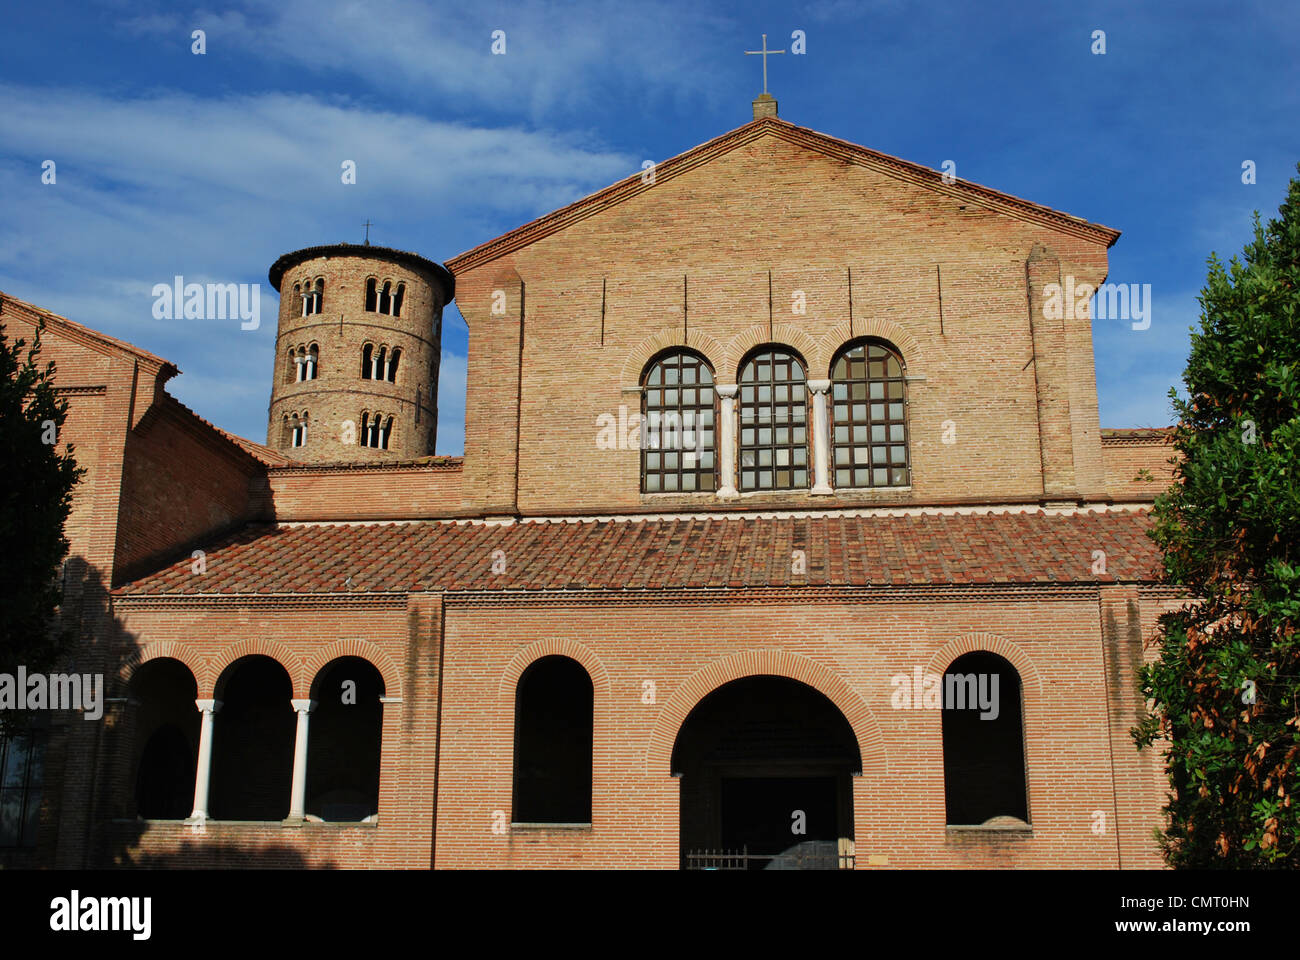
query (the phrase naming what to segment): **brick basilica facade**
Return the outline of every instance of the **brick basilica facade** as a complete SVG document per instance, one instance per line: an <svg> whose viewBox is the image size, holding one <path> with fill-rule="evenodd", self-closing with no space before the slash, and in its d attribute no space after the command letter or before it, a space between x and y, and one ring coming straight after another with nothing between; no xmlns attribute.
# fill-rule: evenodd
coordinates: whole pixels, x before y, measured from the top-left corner
<svg viewBox="0 0 1300 960"><path fill-rule="evenodd" d="M266 445L224 433L168 395L171 362L4 294L0 320L11 339L44 322L43 349L71 406L63 436L88 472L75 494L62 616L81 632L75 668L107 677L103 719L53 712L30 751L13 840L0 854L8 866L595 867L1160 867L1153 835L1165 790L1159 755L1135 749L1128 733L1143 709L1135 680L1158 615L1176 603L1147 534L1151 501L1171 475L1164 431L1100 429L1090 319L1054 319L1042 307L1057 283L1102 284L1117 231L794 125L758 101L752 122L445 262L366 244L311 247L279 258L269 276L281 296ZM454 298L469 328L464 457L434 456L443 308Z"/></svg>

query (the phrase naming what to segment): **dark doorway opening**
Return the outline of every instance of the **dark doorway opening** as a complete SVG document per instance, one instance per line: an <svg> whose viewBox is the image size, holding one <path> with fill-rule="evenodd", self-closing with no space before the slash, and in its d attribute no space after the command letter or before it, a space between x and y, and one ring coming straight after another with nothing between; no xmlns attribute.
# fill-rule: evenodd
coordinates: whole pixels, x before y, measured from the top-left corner
<svg viewBox="0 0 1300 960"><path fill-rule="evenodd" d="M383 707L380 700L385 690L382 678L377 669L365 659L350 656L337 659L325 665L318 674L312 687L312 698L316 704L310 719L305 808L305 813L330 822L359 822L378 815Z"/></svg>
<svg viewBox="0 0 1300 960"><path fill-rule="evenodd" d="M175 659L159 658L142 664L132 678L129 690L137 705L134 718L135 815L147 819L182 820L188 817L193 807L200 715L196 706L197 684L189 668Z"/></svg>
<svg viewBox="0 0 1300 960"><path fill-rule="evenodd" d="M839 710L823 695L803 683L775 676L754 676L728 683L703 699L685 720L674 747L672 769L681 778L680 847L682 866L730 869L793 869L850 867L853 841L852 776L862 770L856 736Z"/></svg>
<svg viewBox="0 0 1300 960"><path fill-rule="evenodd" d="M238 660L227 669L217 684L217 699L224 703L215 717L209 806L214 820L279 821L288 815L297 717L291 704L292 684L287 672L277 661L262 655L249 655Z"/></svg>

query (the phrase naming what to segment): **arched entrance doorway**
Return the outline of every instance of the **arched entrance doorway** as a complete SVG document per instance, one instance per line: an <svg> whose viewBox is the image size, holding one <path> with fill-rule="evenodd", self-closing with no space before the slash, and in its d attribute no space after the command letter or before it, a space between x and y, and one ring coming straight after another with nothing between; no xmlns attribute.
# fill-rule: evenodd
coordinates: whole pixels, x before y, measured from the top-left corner
<svg viewBox="0 0 1300 960"><path fill-rule="evenodd" d="M683 868L724 869L832 869L852 865L853 823L851 776L862 771L860 753L852 728L837 707L816 689L788 678L764 675L739 679L723 685L701 700L684 721L673 747L671 770L680 779L680 849Z"/></svg>

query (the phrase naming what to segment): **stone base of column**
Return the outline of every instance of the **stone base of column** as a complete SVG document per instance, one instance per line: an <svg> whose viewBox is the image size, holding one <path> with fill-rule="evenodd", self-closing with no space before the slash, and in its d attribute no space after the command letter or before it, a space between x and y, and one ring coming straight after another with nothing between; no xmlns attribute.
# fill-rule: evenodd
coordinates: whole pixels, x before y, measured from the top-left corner
<svg viewBox="0 0 1300 960"><path fill-rule="evenodd" d="M815 486L811 489L810 493L814 495L830 495L834 493L834 489L830 486L826 484Z"/></svg>
<svg viewBox="0 0 1300 960"><path fill-rule="evenodd" d="M302 827L307 822L305 817L288 817L281 821L281 827Z"/></svg>
<svg viewBox="0 0 1300 960"><path fill-rule="evenodd" d="M718 499L726 499L730 500L739 498L739 492L733 487L723 487L717 491L716 495Z"/></svg>

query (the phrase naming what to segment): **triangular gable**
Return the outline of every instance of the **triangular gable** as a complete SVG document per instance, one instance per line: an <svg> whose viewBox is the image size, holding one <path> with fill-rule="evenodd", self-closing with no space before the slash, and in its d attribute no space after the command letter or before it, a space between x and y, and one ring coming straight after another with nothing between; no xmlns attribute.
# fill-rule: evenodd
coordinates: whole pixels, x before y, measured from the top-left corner
<svg viewBox="0 0 1300 960"><path fill-rule="evenodd" d="M115 357L125 357L142 362L157 375L161 375L160 383L164 382L180 372L176 365L169 361L133 345L75 322L6 293L0 290L0 323L8 314L19 316L34 324L43 319L47 327L72 341L106 356Z"/></svg>
<svg viewBox="0 0 1300 960"><path fill-rule="evenodd" d="M1118 239L1120 231L961 179L948 183L941 172L772 117L762 117L655 166L654 184L643 182L640 172L446 261L446 265L453 273L473 269L552 234L572 224L610 208L659 184L764 136L774 136L848 163L857 164L954 198L976 203L995 211L1110 246Z"/></svg>

